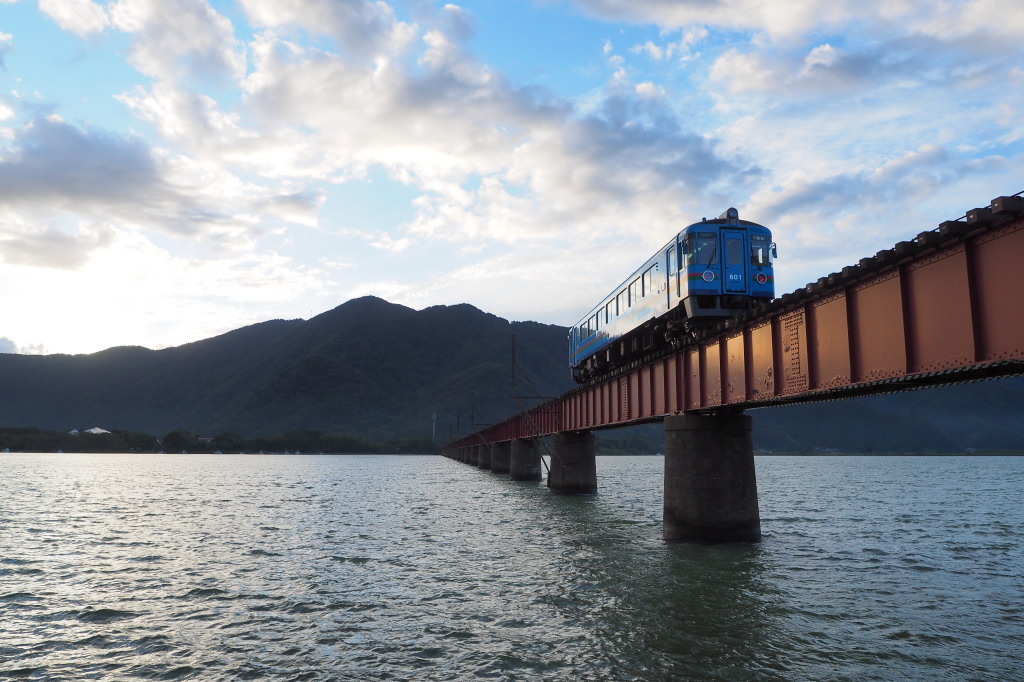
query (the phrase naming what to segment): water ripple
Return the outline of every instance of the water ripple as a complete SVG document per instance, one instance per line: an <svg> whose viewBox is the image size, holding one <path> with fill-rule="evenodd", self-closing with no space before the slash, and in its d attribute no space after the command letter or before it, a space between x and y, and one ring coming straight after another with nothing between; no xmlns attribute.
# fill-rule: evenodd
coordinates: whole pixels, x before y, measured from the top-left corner
<svg viewBox="0 0 1024 682"><path fill-rule="evenodd" d="M753 546L668 545L661 542L661 458L600 458L598 496L578 498L551 496L542 484L514 484L498 476L435 457L291 457L72 455L2 455L0 470L0 678L45 680L86 679L458 680L472 678L507 680L1020 679L1024 673L1019 647L1024 640L1024 515L1017 499L1024 486L1024 461L1019 458L757 458L764 542Z"/></svg>

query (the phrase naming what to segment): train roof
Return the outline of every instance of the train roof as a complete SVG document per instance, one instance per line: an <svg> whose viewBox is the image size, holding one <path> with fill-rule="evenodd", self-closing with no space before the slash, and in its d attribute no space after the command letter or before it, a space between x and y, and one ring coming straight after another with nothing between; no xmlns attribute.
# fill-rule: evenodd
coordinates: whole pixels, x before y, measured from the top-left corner
<svg viewBox="0 0 1024 682"><path fill-rule="evenodd" d="M699 222L691 224L682 230L684 232L691 228L703 225L746 227L757 227L768 230L768 228L761 224L746 220L740 219L737 209L731 207L717 218L711 219L704 218Z"/></svg>

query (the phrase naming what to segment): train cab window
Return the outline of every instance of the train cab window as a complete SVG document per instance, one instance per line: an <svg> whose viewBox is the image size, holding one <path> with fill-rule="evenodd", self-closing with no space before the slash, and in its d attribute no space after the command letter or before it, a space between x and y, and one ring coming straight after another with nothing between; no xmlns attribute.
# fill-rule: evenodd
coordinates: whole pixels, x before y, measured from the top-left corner
<svg viewBox="0 0 1024 682"><path fill-rule="evenodd" d="M719 263L718 244L718 237L717 233L703 233L698 233L698 248L697 263L705 265L713 265Z"/></svg>
<svg viewBox="0 0 1024 682"><path fill-rule="evenodd" d="M708 232L686 234L686 265L697 265L710 266L718 263L718 244L717 233Z"/></svg>
<svg viewBox="0 0 1024 682"><path fill-rule="evenodd" d="M751 265L764 266L769 266L769 249L768 238L766 235L752 234L750 237L751 259Z"/></svg>

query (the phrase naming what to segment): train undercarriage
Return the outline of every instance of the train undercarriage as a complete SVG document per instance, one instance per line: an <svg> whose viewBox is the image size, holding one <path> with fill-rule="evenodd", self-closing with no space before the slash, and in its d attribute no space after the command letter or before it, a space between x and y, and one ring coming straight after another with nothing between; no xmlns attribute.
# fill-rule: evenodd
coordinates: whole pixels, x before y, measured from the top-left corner
<svg viewBox="0 0 1024 682"><path fill-rule="evenodd" d="M702 332L757 307L762 301L746 296L692 296L690 308L697 315L689 316L685 300L665 314L644 323L586 360L574 375L576 383L587 384L604 379L618 372L686 347L695 342Z"/></svg>

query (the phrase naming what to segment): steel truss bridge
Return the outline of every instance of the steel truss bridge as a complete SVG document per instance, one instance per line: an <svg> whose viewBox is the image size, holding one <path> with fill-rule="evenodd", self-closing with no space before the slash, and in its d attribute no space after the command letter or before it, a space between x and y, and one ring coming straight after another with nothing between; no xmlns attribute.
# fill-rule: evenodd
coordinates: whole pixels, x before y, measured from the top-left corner
<svg viewBox="0 0 1024 682"><path fill-rule="evenodd" d="M664 351L444 446L444 455L520 479L539 480L541 462L537 445L544 436L553 436L547 485L556 493L597 492L592 431L658 421L665 422L665 539L715 542L760 539L750 419L745 409L792 403L823 401L1024 374L1024 197L998 196L990 204L918 235L705 332L680 349Z"/></svg>
<svg viewBox="0 0 1024 682"><path fill-rule="evenodd" d="M657 421L675 413L711 413L787 403L831 400L1024 373L1024 196L994 198L989 207L972 209L962 220L950 221L820 279L769 304L708 331L685 347L569 392L448 445L452 447Z"/></svg>

